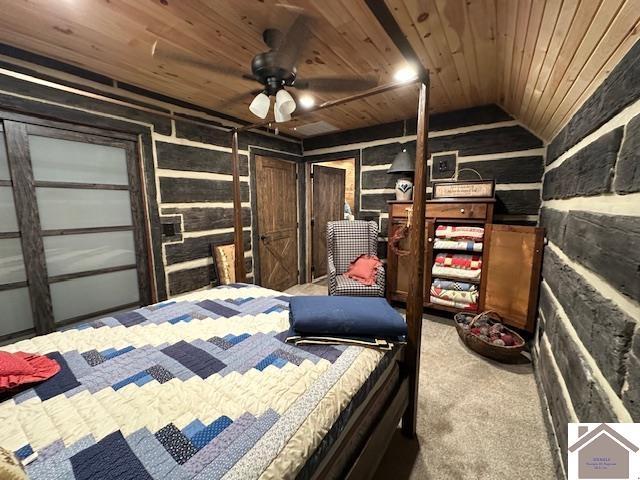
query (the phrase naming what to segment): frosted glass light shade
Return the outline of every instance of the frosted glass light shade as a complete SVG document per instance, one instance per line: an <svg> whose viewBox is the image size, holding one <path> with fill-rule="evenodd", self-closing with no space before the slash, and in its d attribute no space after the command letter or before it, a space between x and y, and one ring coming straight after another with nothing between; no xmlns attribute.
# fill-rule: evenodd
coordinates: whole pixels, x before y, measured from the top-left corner
<svg viewBox="0 0 640 480"><path fill-rule="evenodd" d="M275 108L277 113L278 111L284 115L289 115L296 109L296 105L295 101L291 95L285 89L281 89L276 93L276 97Z"/></svg>
<svg viewBox="0 0 640 480"><path fill-rule="evenodd" d="M267 115L271 103L270 99L267 95L263 93L259 93L253 100L250 105L249 109L252 113L260 118L264 119Z"/></svg>
<svg viewBox="0 0 640 480"><path fill-rule="evenodd" d="M275 121L276 123L280 123L289 121L291 119L291 115L283 112L276 107L274 107Z"/></svg>

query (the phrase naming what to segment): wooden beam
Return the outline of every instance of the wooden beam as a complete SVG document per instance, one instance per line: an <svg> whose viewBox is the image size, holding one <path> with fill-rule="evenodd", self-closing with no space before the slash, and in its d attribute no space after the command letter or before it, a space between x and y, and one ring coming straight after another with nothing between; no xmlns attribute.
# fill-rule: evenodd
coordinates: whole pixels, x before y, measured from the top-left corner
<svg viewBox="0 0 640 480"><path fill-rule="evenodd" d="M384 0L366 0L366 4L369 9L376 18L389 37L404 57L418 72L419 77L424 78L428 78L428 73L417 54L395 19Z"/></svg>
<svg viewBox="0 0 640 480"><path fill-rule="evenodd" d="M309 115L318 111L342 105L369 97L375 95L384 93L393 90L409 86L421 80L419 74L416 78L408 81L398 81L385 84L345 97L334 100L329 100L309 109L296 111L292 114L291 119L298 118ZM265 120L256 123L237 128L238 132L262 127L275 122L272 120ZM288 122L279 122L283 124Z"/></svg>
<svg viewBox="0 0 640 480"><path fill-rule="evenodd" d="M246 278L244 259L244 250L242 216L241 194L239 170L240 171L238 147L238 130L234 130L232 136L232 164L233 186L234 222L235 266L235 277L237 282L245 282Z"/></svg>
<svg viewBox="0 0 640 480"><path fill-rule="evenodd" d="M424 291L425 222L426 192L426 173L428 153L428 114L429 92L429 76L420 86L418 110L414 188L411 224L410 249L412 256L411 268L409 272L409 279L406 315L408 330L407 343L405 351L405 364L409 374L409 403L404 415L402 423L402 430L405 435L411 438L415 437L418 402L418 381L419 373Z"/></svg>
<svg viewBox="0 0 640 480"><path fill-rule="evenodd" d="M16 213L20 234L26 278L28 283L35 333L39 335L55 331L54 319L49 286L47 279L47 269L40 221L36 198L36 193L29 149L27 125L10 121L5 121L4 126L7 145L7 156L12 179Z"/></svg>

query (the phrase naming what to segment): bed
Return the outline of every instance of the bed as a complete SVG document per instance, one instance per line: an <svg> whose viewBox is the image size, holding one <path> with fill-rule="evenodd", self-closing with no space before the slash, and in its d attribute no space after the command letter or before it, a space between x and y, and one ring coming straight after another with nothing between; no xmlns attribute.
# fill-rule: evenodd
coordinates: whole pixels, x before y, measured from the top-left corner
<svg viewBox="0 0 640 480"><path fill-rule="evenodd" d="M24 461L30 479L160 479L337 478L367 476L375 463L366 459L367 446L385 441L374 432L386 423L386 429L395 428L406 406L408 393L398 366L403 349L386 352L354 346L295 346L284 342L289 330L288 295L248 284L234 284L185 295L171 300L87 323L68 330L26 340L1 348L7 351L39 352L59 361L62 371L52 378L0 402L0 445ZM381 421L389 409L396 414Z"/></svg>

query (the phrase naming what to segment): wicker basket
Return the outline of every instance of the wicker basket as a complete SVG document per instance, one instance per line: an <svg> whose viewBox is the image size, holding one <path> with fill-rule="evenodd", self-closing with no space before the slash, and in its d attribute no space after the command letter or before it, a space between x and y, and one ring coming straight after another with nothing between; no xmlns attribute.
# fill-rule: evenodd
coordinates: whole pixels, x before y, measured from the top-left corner
<svg viewBox="0 0 640 480"><path fill-rule="evenodd" d="M496 313L491 311L487 311L476 315L462 312L455 315L454 317L456 329L460 338L467 347L483 356L505 363L513 363L525 359L521 354L525 347L525 341L518 333L509 328L503 323L501 317ZM505 331L512 335L517 343L517 345L511 346L506 346L496 345L486 341L470 332L471 328L476 321L483 316L488 317L488 324L492 325L497 322L502 323ZM464 329L461 324L469 317L472 317L468 331Z"/></svg>

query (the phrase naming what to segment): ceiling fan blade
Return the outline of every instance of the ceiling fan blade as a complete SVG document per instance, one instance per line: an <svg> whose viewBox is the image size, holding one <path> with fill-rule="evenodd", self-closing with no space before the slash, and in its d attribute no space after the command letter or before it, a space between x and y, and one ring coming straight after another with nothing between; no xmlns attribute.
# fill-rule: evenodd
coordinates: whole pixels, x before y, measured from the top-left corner
<svg viewBox="0 0 640 480"><path fill-rule="evenodd" d="M245 99L263 92L263 89L255 89L250 91L249 91L238 94L226 99L222 102L214 105L213 109L222 112L220 113L225 113L223 110Z"/></svg>
<svg viewBox="0 0 640 480"><path fill-rule="evenodd" d="M276 56L279 66L289 71L294 68L310 36L309 26L312 18L306 14L300 12L291 26L279 43L278 47L275 51Z"/></svg>
<svg viewBox="0 0 640 480"><path fill-rule="evenodd" d="M304 79L296 80L292 86L297 89L302 90L311 90L319 92L344 92L365 90L373 88L378 85L377 79L370 77L360 78L362 77L317 77L304 80Z"/></svg>
<svg viewBox="0 0 640 480"><path fill-rule="evenodd" d="M239 69L226 66L217 65L207 61L203 61L190 55L177 52L168 51L158 40L153 44L151 53L153 58L159 61L163 61L179 63L204 70L230 76L244 78L248 80L256 81L255 77Z"/></svg>

